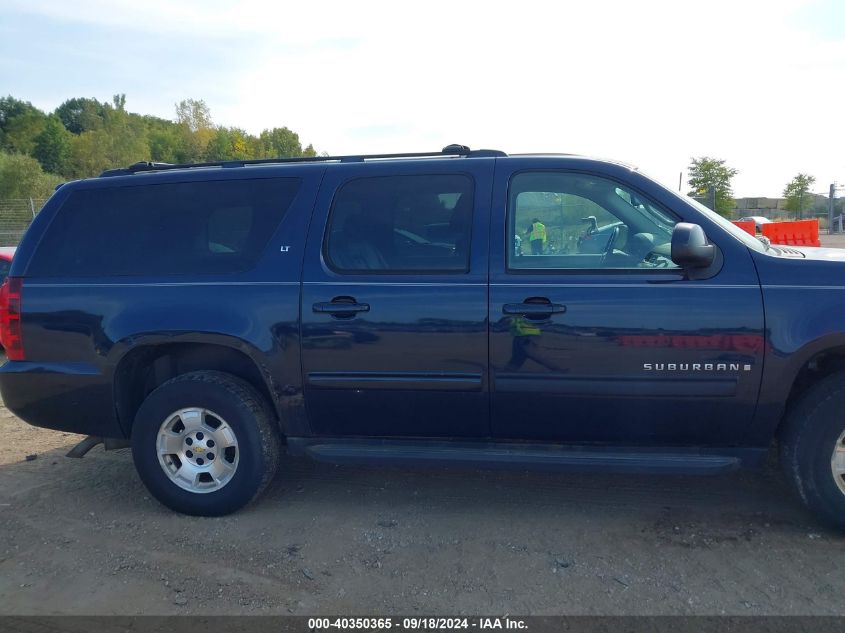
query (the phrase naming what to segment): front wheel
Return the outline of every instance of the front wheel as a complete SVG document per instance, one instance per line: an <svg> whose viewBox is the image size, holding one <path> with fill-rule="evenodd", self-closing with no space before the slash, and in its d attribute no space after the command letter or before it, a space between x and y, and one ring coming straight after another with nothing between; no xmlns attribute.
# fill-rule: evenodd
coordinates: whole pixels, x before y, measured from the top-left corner
<svg viewBox="0 0 845 633"><path fill-rule="evenodd" d="M275 474L279 458L279 440L266 402L250 384L232 375L215 371L197 371L178 376L157 387L143 402L136 416L132 434L133 459L140 477L152 495L169 508L186 514L212 516L228 514L245 505L259 494Z"/></svg>
<svg viewBox="0 0 845 633"><path fill-rule="evenodd" d="M845 372L838 372L825 378L808 390L787 414L784 431L781 438L781 462L794 487L806 505L828 523L841 530L845 530Z"/></svg>

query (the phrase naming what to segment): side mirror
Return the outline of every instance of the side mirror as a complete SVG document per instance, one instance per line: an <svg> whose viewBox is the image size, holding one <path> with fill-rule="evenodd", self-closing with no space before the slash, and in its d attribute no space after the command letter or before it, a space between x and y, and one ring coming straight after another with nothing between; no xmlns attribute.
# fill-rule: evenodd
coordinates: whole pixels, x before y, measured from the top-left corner
<svg viewBox="0 0 845 633"><path fill-rule="evenodd" d="M675 225L672 235L671 244L671 258L674 263L683 268L707 268L713 263L715 255L715 246L709 243L701 226L695 224L682 222Z"/></svg>

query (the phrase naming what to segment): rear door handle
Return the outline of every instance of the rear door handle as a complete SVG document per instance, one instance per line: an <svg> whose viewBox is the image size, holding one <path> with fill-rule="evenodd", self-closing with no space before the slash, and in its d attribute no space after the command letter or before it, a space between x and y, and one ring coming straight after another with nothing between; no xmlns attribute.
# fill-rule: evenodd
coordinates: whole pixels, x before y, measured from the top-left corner
<svg viewBox="0 0 845 633"><path fill-rule="evenodd" d="M548 317L554 314L566 313L566 306L549 302L544 302L538 301L536 302L510 303L504 304L502 310L505 315L516 315L528 317Z"/></svg>
<svg viewBox="0 0 845 633"><path fill-rule="evenodd" d="M371 308L369 304L346 300L341 301L337 300L329 302L320 302L313 304L312 308L315 313L329 314L333 316L352 316L357 313L362 312L369 312Z"/></svg>

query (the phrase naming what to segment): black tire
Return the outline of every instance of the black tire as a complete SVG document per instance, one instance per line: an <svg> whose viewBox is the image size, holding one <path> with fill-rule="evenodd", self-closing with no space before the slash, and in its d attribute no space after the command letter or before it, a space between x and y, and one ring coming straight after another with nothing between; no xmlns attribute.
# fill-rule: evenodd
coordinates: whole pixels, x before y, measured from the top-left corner
<svg viewBox="0 0 845 633"><path fill-rule="evenodd" d="M781 464L793 486L806 505L832 527L845 531L845 494L838 484L831 465L833 452L845 428L845 372L838 372L825 378L807 390L787 413L780 443Z"/></svg>
<svg viewBox="0 0 845 633"><path fill-rule="evenodd" d="M132 431L132 453L137 472L152 495L164 505L176 511L190 515L213 516L225 515L239 509L258 496L272 479L277 469L280 451L279 434L265 399L248 383L232 375L215 371L197 371L178 376L162 384L148 395L137 412ZM160 429L164 421L176 411L192 407L208 409L223 418L237 438L238 464L229 481L214 491L201 493L184 489L172 481L159 462L157 443Z"/></svg>

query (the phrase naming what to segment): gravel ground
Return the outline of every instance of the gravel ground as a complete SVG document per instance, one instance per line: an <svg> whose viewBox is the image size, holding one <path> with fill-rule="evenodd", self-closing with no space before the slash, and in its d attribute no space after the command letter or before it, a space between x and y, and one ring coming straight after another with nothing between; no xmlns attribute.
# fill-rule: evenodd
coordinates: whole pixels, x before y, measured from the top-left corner
<svg viewBox="0 0 845 633"><path fill-rule="evenodd" d="M845 248L845 234L837 234L829 235L822 232L820 235L820 240L822 247L837 248Z"/></svg>
<svg viewBox="0 0 845 633"><path fill-rule="evenodd" d="M214 519L186 517L169 512L149 497L135 474L128 450L105 452L97 448L81 461L62 456L80 437L27 426L2 407L0 423L0 613L7 614L404 614L845 614L845 537L824 529L795 501L775 470L710 478L679 477L583 476L511 471L337 467L288 458L265 496L234 516Z"/></svg>

